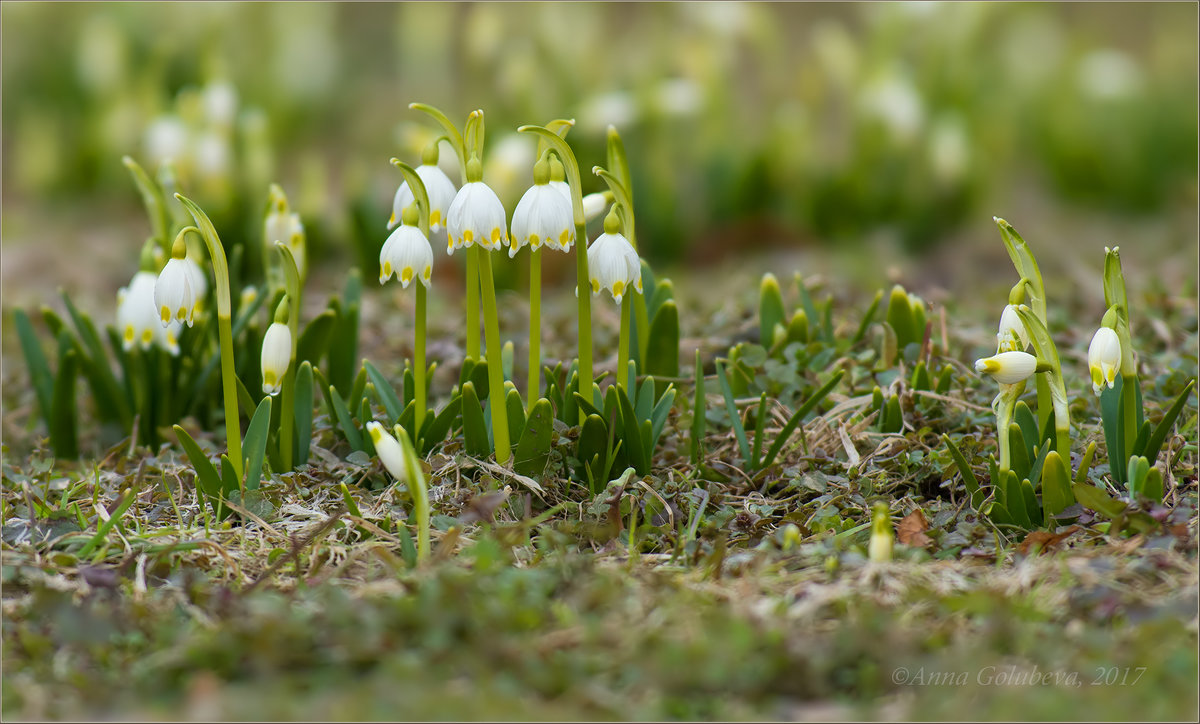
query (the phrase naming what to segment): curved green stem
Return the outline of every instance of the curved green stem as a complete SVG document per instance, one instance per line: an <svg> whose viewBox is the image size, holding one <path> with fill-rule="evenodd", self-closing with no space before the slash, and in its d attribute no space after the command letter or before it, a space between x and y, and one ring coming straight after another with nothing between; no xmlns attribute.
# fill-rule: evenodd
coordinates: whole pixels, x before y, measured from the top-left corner
<svg viewBox="0 0 1200 724"><path fill-rule="evenodd" d="M582 202L581 181L577 160L569 145L557 134L543 127L527 125L518 128L518 132L534 133L545 139L549 146L555 150L563 164L571 191L573 215L577 240L575 251L577 274L579 354L579 391L586 396L590 394L594 380L593 369L590 301L591 291L587 260L587 231ZM579 423L587 413L580 407Z"/></svg>
<svg viewBox="0 0 1200 724"><path fill-rule="evenodd" d="M1044 388L1048 394L1054 411L1056 436L1054 449L1065 459L1069 459L1070 449L1070 413L1060 359L1055 345L1045 325L1027 305L1020 305L1016 309L1028 333L1038 361L1050 363L1050 371L1038 375L1039 409L1043 403L1041 397Z"/></svg>
<svg viewBox="0 0 1200 724"><path fill-rule="evenodd" d="M213 264L221 362L228 451L240 487L244 486L244 462L242 458L240 420L237 395L231 315L231 304L228 266L222 245L214 227L207 215L194 202L176 192L175 196L193 217L207 246Z"/></svg>
<svg viewBox="0 0 1200 724"><path fill-rule="evenodd" d="M294 412L294 397L297 349L299 330L299 316L301 287L298 268L290 248L282 242L276 241L275 246L281 256L288 299L288 324L291 340L291 347L289 364L282 381L279 446L282 466L287 470L293 469L294 464L295 442L293 438Z"/></svg>
<svg viewBox="0 0 1200 724"><path fill-rule="evenodd" d="M418 278L415 291L414 360L414 437L420 447L419 437L426 410L426 290L422 282ZM400 170L414 196L418 211L418 228L428 240L429 228L430 204L426 187L414 168L393 157L390 162Z"/></svg>
<svg viewBox="0 0 1200 724"><path fill-rule="evenodd" d="M593 168L593 173L602 178L608 185L618 207L618 213L622 218L623 229L626 237L635 250L638 250L632 202L628 187L618 179L616 175L601 167L597 166ZM639 356L644 355L649 343L649 322L646 298L639 293L633 303L633 311L637 324L637 336ZM623 147L620 151L621 157L618 161L623 163ZM612 147L610 144L610 157L615 157ZM610 126L610 141L615 132Z"/></svg>
<svg viewBox="0 0 1200 724"><path fill-rule="evenodd" d="M448 139L453 147L458 158L462 177L461 183L466 183L466 168L467 158L466 149L463 137L442 111L432 106L422 103L410 103L408 108L423 112L431 116L446 130Z"/></svg>
<svg viewBox="0 0 1200 724"><path fill-rule="evenodd" d="M490 252L476 244L470 247L472 254L478 259L480 284L483 296L483 310L485 322L489 384L489 395L491 406L491 418L496 459L501 465L506 464L511 456L511 447L509 434L497 313Z"/></svg>
<svg viewBox="0 0 1200 724"><path fill-rule="evenodd" d="M540 323L541 287L540 283L541 269L541 247L531 251L530 258L530 278L529 282L530 292L529 348L527 382L527 396L530 409L540 396Z"/></svg>

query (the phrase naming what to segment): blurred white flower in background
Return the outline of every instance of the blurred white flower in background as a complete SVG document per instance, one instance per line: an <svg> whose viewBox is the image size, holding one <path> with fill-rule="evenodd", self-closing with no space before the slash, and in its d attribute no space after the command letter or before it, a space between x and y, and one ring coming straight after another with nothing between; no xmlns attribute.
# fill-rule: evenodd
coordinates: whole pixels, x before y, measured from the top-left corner
<svg viewBox="0 0 1200 724"><path fill-rule="evenodd" d="M948 113L938 117L930 130L929 143L929 159L935 178L944 183L955 182L965 176L969 168L969 145L963 120L958 114Z"/></svg>
<svg viewBox="0 0 1200 724"><path fill-rule="evenodd" d="M536 143L531 140L528 135L513 132L504 136L487 146L487 159L483 166L484 172L484 182L509 206L523 193L531 178L533 165L536 161Z"/></svg>
<svg viewBox="0 0 1200 724"><path fill-rule="evenodd" d="M1118 99L1131 95L1143 82L1141 71L1136 62L1126 53L1113 49L1102 49L1090 53L1081 59L1078 70L1078 82L1083 91L1093 99L1108 100Z"/></svg>
<svg viewBox="0 0 1200 724"><path fill-rule="evenodd" d="M906 142L912 139L921 127L924 119L924 109L923 102L916 88L905 77L892 73L877 79L866 86L859 98L860 108L866 113L882 121L897 141Z"/></svg>

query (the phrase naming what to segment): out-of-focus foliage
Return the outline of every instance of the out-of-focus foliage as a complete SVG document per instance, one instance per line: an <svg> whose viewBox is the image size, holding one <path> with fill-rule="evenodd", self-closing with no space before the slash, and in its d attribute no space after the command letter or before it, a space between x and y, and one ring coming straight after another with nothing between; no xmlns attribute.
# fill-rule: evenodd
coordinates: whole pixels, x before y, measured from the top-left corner
<svg viewBox="0 0 1200 724"><path fill-rule="evenodd" d="M1153 212L1196 202L1197 9L1191 4L1114 5L966 3L917 3L852 5L695 3L643 4L4 3L3 120L5 200L127 196L120 156L131 153L153 171L162 156L175 157L182 186L237 226L260 211L269 179L297 189L297 206L308 218L350 209L353 230L379 210L381 232L396 179L385 161L390 155L415 159L433 131L406 106L413 99L434 103L456 117L483 106L492 138L485 174L510 208L530 179L533 143L515 135L515 126L569 115L579 122L571 137L585 166L602 161L605 127L619 126L637 170L633 183L648 257L706 256L729 244L801 238L830 242L883 236L923 249L1031 187L1112 211ZM331 230L313 228L317 251Z"/></svg>

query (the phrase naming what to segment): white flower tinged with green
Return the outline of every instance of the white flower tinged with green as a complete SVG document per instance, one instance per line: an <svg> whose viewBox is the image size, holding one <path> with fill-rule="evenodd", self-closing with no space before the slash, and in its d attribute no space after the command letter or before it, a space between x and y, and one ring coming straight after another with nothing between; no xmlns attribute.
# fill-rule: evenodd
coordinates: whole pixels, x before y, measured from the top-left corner
<svg viewBox="0 0 1200 724"><path fill-rule="evenodd" d="M1017 311L1016 305L1009 304L1004 309L1000 317L999 330L997 334L998 352L1025 351L1031 343L1028 333Z"/></svg>
<svg viewBox="0 0 1200 724"><path fill-rule="evenodd" d="M370 435L377 454L384 466L397 482L407 482L407 477L406 455L403 447L396 438L386 431L384 427L377 422L373 421L367 423L367 429Z"/></svg>
<svg viewBox="0 0 1200 724"><path fill-rule="evenodd" d="M162 326L166 328L172 321L186 322L189 327L193 325L194 319L207 287L203 273L195 262L186 256L186 246L181 239L177 239L172 251L172 256L158 276L154 288L154 303Z"/></svg>
<svg viewBox="0 0 1200 724"><path fill-rule="evenodd" d="M505 209L495 192L480 180L466 183L457 193L447 212L447 228L448 232L447 253L452 254L455 249L477 244L487 250L496 250L507 241L507 221ZM478 160L473 158L468 164L468 178L478 178L480 166Z"/></svg>
<svg viewBox="0 0 1200 724"><path fill-rule="evenodd" d="M288 211L286 200L282 200L273 208L264 221L264 240L269 250L274 248L275 242L282 242L286 244L291 252L296 264L298 274L301 280L306 279L306 240L305 231L298 213Z"/></svg>
<svg viewBox="0 0 1200 724"><path fill-rule="evenodd" d="M430 243L417 226L405 222L394 230L387 239L380 252L380 284L384 283L395 274L405 290L414 278L418 278L428 289L430 285L433 255Z"/></svg>
<svg viewBox="0 0 1200 724"><path fill-rule="evenodd" d="M620 225L615 213L610 213L605 222L605 233L596 239L587 250L589 276L593 295L598 295L602 288L607 288L616 302L620 303L625 293L631 288L640 293L642 289L640 259L627 238L616 231Z"/></svg>
<svg viewBox="0 0 1200 724"><path fill-rule="evenodd" d="M1035 356L1022 351L1006 351L988 358L976 360L975 365L976 371L981 374L987 374L1001 384L1014 384L1025 380L1036 372L1038 367L1038 362Z"/></svg>
<svg viewBox="0 0 1200 724"><path fill-rule="evenodd" d="M178 336L183 326L179 321L172 321L165 327L161 324L156 308L154 297L157 276L151 271L139 271L133 278L128 286L118 290L118 306L116 315L117 327L121 335L123 349L128 352L136 346L147 351L154 342L173 356L179 355Z"/></svg>
<svg viewBox="0 0 1200 724"><path fill-rule="evenodd" d="M1113 388L1116 376L1121 364L1122 350L1119 337L1114 329L1107 327L1100 327L1093 336L1088 349L1088 362L1093 390L1096 395L1100 395L1104 387Z"/></svg>
<svg viewBox="0 0 1200 724"><path fill-rule="evenodd" d="M275 321L268 328L263 340L261 359L261 368L264 393L274 396L280 392L283 380L290 363L292 347L291 333L287 324Z"/></svg>
<svg viewBox="0 0 1200 724"><path fill-rule="evenodd" d="M429 219L430 233L436 235L443 232L450 205L455 198L457 190L453 182L437 164L436 158L431 164L427 161L415 169L426 188L430 203ZM406 180L398 188L394 196L392 216L389 220L387 229L394 229L401 220L403 210L414 202L414 196Z"/></svg>
<svg viewBox="0 0 1200 724"><path fill-rule="evenodd" d="M590 221L602 215L608 209L609 201L609 195L603 192L595 192L582 197L582 203L585 220ZM567 195L568 202L570 201L569 188L568 186Z"/></svg>
<svg viewBox="0 0 1200 724"><path fill-rule="evenodd" d="M520 248L527 245L534 251L545 244L551 248L566 252L575 243L575 232L571 202L548 184L548 164L540 160L534 170L535 184L527 190L518 203L513 213L509 252L510 258L514 257Z"/></svg>

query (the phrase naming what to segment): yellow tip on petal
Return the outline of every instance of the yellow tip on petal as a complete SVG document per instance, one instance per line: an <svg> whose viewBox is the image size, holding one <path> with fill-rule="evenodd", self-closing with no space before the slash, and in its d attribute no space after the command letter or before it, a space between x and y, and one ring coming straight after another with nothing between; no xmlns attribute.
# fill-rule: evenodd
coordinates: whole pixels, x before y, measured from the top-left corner
<svg viewBox="0 0 1200 724"><path fill-rule="evenodd" d="M601 288L598 279L592 279L591 282L593 294L599 294Z"/></svg>
<svg viewBox="0 0 1200 724"><path fill-rule="evenodd" d="M171 319L171 313L169 307L162 305L160 312L161 322L165 325L169 323Z"/></svg>
<svg viewBox="0 0 1200 724"><path fill-rule="evenodd" d="M406 266L402 271L400 275L401 282L406 284L412 280L414 273L412 267Z"/></svg>
<svg viewBox="0 0 1200 724"><path fill-rule="evenodd" d="M130 343L134 342L135 337L135 333L133 325L126 325L124 332L124 338L125 342Z"/></svg>
<svg viewBox="0 0 1200 724"><path fill-rule="evenodd" d="M625 286L624 282L618 281L613 283L612 292L615 299L619 301L623 294Z"/></svg>

